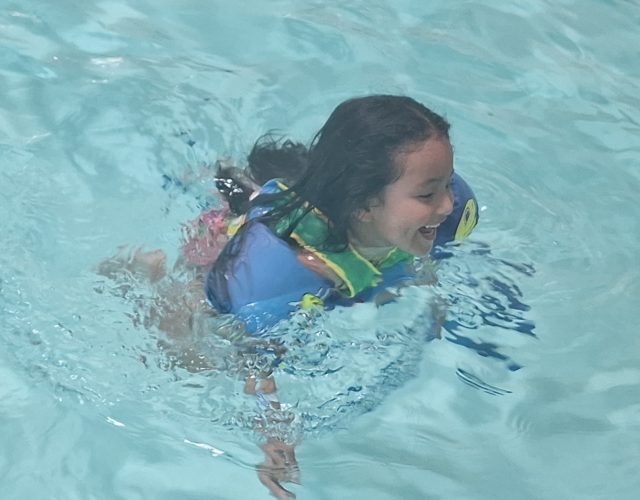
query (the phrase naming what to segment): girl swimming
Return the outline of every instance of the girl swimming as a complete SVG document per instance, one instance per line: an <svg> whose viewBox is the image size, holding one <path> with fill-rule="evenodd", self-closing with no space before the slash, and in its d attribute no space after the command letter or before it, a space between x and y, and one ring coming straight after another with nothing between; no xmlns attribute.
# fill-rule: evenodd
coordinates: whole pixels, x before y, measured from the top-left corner
<svg viewBox="0 0 640 500"><path fill-rule="evenodd" d="M372 95L348 100L337 107L315 137L309 148L279 148L277 142L257 143L252 152L254 157L277 155L280 169L301 173L299 180L273 179L265 183L250 203L243 223L216 259L206 278L205 291L209 303L219 312L232 313L243 321L247 331L255 335L267 334L273 325L300 307L351 305L357 302L389 300L388 290L409 283L416 278L416 259L428 256L437 245L465 237L472 231L478 220L477 202L469 186L453 169L453 151L449 138L449 125L445 119L409 97L386 95ZM276 383L271 373L264 373L260 381L250 376L244 390L255 395L263 409L267 440L263 447L267 459L259 469L259 478L277 498L291 498L291 494L280 482L295 479L297 472L293 441L269 432L269 419L274 418L279 429L284 414L276 395ZM253 168L259 172L262 163L253 161Z"/></svg>
<svg viewBox="0 0 640 500"><path fill-rule="evenodd" d="M228 201L227 206L202 214L190 227L183 250L186 261L201 270L212 264L205 277L205 297L215 313L233 313L248 334L267 337L271 328L299 308L347 306L366 301L383 302L394 296L386 291L412 283L417 277L417 262L448 242L466 237L478 222L478 208L473 192L453 168L453 151L449 138L449 123L442 117L409 97L389 95L373 95L347 100L338 106L307 148L300 144L265 136L258 141L249 156L248 175L220 168L215 184ZM255 395L262 412L261 430L267 437L263 447L267 458L258 471L260 479L278 499L292 496L279 482L296 479L297 469L293 442L269 428L282 429L289 415L278 401L272 369L268 367L261 372L248 375L244 392ZM164 274L164 254L135 253L133 267L139 261L161 278ZM157 314L169 330L179 329L185 315L174 315L179 321L173 321L156 306ZM277 351L277 345L262 344L261 351ZM180 311L189 310L188 301L181 300ZM238 222L228 216L246 212Z"/></svg>

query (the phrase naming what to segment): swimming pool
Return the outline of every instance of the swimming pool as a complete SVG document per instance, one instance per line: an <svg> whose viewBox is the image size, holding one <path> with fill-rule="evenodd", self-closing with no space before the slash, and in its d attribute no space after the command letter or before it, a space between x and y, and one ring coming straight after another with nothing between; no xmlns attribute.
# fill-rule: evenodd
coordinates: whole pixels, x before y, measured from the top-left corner
<svg viewBox="0 0 640 500"><path fill-rule="evenodd" d="M640 209L636 199L640 184L640 67L635 48L640 14L636 2L586 0L582 2L415 2L251 1L231 3L195 1L62 1L49 5L29 0L8 3L0 12L0 322L0 485L4 499L269 498L253 470L262 457L247 432L218 418L242 396L229 378L216 380L163 366L154 334L134 325L132 304L101 291L94 265L123 243L162 247L176 257L181 225L199 212L211 186L195 175L201 166L221 155L241 159L259 134L277 128L306 141L336 104L349 96L371 92L406 93L446 114L452 125L457 167L474 188L484 210L471 242L441 268L442 292L449 300L451 324L441 340L405 339L421 345L416 358L395 357L408 371L367 406L332 421L298 448L302 485L291 487L302 498L527 498L636 498L640 474L640 344L634 315L640 298ZM164 180L190 178L188 191ZM363 352L353 352L354 365L367 364Z"/></svg>

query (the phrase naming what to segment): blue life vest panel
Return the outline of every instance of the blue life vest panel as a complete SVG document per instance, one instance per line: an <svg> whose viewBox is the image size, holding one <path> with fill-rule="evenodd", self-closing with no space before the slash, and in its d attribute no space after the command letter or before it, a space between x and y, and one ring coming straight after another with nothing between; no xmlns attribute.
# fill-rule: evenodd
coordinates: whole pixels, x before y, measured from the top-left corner
<svg viewBox="0 0 640 500"><path fill-rule="evenodd" d="M467 237L477 225L479 214L478 204L474 194L470 187L462 177L455 172L451 182L451 186L453 197L453 208L452 212L442 224L438 227L434 248L455 240L461 240Z"/></svg>
<svg viewBox="0 0 640 500"><path fill-rule="evenodd" d="M257 331L271 326L296 309L304 294L309 293L319 297L326 297L334 287L333 282L308 269L299 263L297 253L284 241L279 238L264 224L257 222L251 222L242 233L239 245L233 245L232 251L237 251L224 266L214 265L207 277L205 288L208 300L219 311L225 313L232 312L246 323L248 331ZM229 266L228 271L221 268Z"/></svg>

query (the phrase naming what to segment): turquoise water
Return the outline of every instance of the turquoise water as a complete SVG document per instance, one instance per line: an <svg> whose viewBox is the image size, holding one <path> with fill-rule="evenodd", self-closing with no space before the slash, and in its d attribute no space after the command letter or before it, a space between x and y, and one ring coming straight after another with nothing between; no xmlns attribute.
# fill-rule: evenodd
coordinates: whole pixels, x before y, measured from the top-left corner
<svg viewBox="0 0 640 500"><path fill-rule="evenodd" d="M451 302L448 318L460 326L445 330L441 341L398 332L412 301L401 303L390 317L363 309L352 320L328 319L333 342L313 342L308 371L326 367L312 362L324 346L353 361L341 375L314 386L302 374L282 374L282 381L311 408L350 377L362 380L364 399L310 430L297 452L302 484L290 487L302 498L436 498L481 499L636 498L640 483L640 343L635 312L640 301L640 121L640 64L636 50L640 8L634 1L530 2L292 2L238 2L170 1L40 2L4 2L0 12L0 357L0 490L6 499L269 498L253 467L263 459L250 433L231 417L246 403L239 382L224 373L192 374L165 366L153 333L134 324L135 306L101 290L94 266L121 244L144 244L176 256L182 223L198 214L210 187L199 173L203 165L223 155L241 159L259 133L276 128L307 140L338 102L353 95L374 92L406 93L424 102L451 120L457 168L473 186L483 208L482 221L469 244L441 267L439 293ZM188 191L166 183L166 177L186 180ZM508 300L515 295L528 309Z"/></svg>

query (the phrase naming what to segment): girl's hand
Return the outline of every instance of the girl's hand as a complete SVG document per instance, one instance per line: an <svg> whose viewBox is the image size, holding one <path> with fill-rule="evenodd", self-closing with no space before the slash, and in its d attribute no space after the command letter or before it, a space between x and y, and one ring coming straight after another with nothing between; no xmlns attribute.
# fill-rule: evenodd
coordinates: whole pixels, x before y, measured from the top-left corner
<svg viewBox="0 0 640 500"><path fill-rule="evenodd" d="M294 447L276 439L271 439L261 446L265 454L265 461L258 468L258 476L260 480L269 490L271 494L280 500L288 500L296 498L295 494L283 487L280 482L292 482L299 485L299 469L295 454Z"/></svg>

